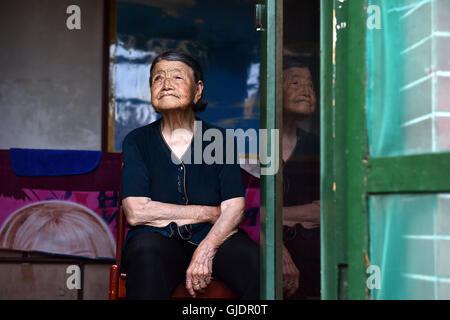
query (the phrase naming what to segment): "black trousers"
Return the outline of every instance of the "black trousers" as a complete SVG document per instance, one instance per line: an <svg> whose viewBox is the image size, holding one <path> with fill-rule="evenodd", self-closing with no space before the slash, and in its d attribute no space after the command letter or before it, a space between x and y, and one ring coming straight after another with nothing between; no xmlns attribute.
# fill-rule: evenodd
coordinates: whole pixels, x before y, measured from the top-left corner
<svg viewBox="0 0 450 320"><path fill-rule="evenodd" d="M320 275L321 264L320 257L320 228L306 229L300 224L297 224L292 227L283 226L283 241L300 273L299 278L299 289L294 293L292 297L288 298L290 300L320 299L320 288L321 284Z"/></svg>
<svg viewBox="0 0 450 320"><path fill-rule="evenodd" d="M137 234L127 241L123 254L122 262L127 274L126 288L127 292L127 299L147 299L166 300L170 299L175 288L183 281L192 256L197 246L185 241L174 238L169 238L155 232L143 232ZM239 231L222 244L219 248L213 260L213 277L223 280L231 289L235 291L239 299L259 299L259 246L240 228Z"/></svg>

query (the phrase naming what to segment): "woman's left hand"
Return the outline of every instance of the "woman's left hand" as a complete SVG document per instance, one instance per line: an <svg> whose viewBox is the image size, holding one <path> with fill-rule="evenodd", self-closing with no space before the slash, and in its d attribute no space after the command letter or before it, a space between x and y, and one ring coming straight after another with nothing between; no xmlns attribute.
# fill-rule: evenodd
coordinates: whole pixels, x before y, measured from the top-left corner
<svg viewBox="0 0 450 320"><path fill-rule="evenodd" d="M295 293L299 286L299 271L292 259L291 255L283 243L283 246L283 285L283 292L286 297L290 297Z"/></svg>
<svg viewBox="0 0 450 320"><path fill-rule="evenodd" d="M202 292L211 282L212 268L213 259L217 251L215 247L211 245L207 242L204 241L199 244L193 255L189 266L186 272L186 288L190 295L194 298L196 297L196 291Z"/></svg>

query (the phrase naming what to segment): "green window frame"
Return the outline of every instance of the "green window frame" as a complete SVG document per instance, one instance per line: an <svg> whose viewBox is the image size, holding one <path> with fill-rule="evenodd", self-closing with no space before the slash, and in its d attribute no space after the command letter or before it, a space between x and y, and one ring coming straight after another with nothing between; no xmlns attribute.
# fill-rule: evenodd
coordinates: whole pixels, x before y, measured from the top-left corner
<svg viewBox="0 0 450 320"><path fill-rule="evenodd" d="M450 172L450 152L394 157L369 158L366 113L367 76L366 61L366 29L368 0L356 1L321 0L321 188L322 294L322 299L370 299L370 294L365 282L368 276L366 270L370 262L368 253L369 241L368 199L370 195L379 194L450 192L450 180L441 172Z"/></svg>

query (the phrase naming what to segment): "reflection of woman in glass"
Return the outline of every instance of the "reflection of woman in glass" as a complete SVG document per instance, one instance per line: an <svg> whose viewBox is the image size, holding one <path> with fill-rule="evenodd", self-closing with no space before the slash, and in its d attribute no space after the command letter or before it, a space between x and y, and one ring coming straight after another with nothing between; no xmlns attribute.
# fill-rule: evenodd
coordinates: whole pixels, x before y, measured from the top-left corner
<svg viewBox="0 0 450 320"><path fill-rule="evenodd" d="M319 194L320 190L319 149L319 137L300 128L302 124L315 110L317 101L309 68L301 61L292 57L285 57L283 77L283 127L282 148L284 196L283 205L283 286L285 298L297 299L320 298L320 211Z"/></svg>
<svg viewBox="0 0 450 320"><path fill-rule="evenodd" d="M19 250L40 251L62 254L90 257L115 257L115 243L109 228L96 214L85 207L68 201L45 201L32 204L22 208L9 216L0 231L0 247Z"/></svg>

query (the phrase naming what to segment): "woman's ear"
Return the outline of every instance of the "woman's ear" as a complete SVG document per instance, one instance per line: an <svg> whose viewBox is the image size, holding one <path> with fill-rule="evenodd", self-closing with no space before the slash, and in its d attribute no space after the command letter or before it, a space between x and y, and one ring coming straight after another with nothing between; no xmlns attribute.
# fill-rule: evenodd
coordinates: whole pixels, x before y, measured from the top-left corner
<svg viewBox="0 0 450 320"><path fill-rule="evenodd" d="M201 99L203 91L204 85L202 81L200 79L197 83L196 88L196 90L194 98L194 103L196 103Z"/></svg>

